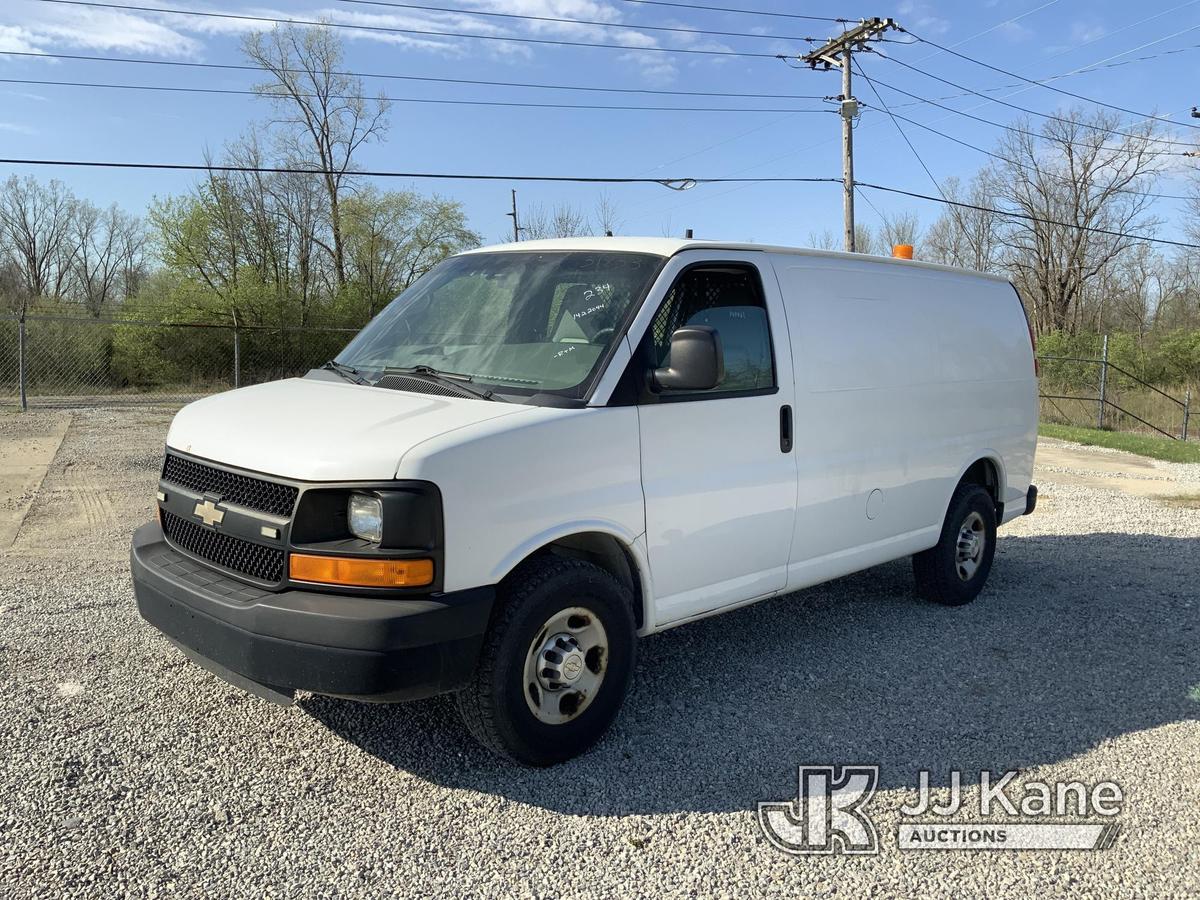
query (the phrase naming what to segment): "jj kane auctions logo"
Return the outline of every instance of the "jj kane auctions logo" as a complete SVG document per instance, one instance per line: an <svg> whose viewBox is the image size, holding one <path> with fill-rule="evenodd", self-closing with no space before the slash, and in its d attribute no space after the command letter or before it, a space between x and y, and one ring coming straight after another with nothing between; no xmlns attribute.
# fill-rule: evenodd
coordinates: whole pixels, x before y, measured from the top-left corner
<svg viewBox="0 0 1200 900"><path fill-rule="evenodd" d="M1120 812L1125 795L1119 785L1108 780L1089 785L1078 781L1014 783L1018 773L1010 771L997 776L986 770L979 774L978 808L965 808L960 771L949 772L949 797L943 802L933 802L928 770L919 771L917 801L900 807L901 822L897 834L899 850L1006 849L1106 849L1114 843L1121 827L1114 819ZM826 854L873 855L880 851L879 833L868 809L879 785L879 767L870 765L800 765L796 800L758 803L758 823L770 844L791 855ZM946 819L964 812L980 821L950 822Z"/></svg>

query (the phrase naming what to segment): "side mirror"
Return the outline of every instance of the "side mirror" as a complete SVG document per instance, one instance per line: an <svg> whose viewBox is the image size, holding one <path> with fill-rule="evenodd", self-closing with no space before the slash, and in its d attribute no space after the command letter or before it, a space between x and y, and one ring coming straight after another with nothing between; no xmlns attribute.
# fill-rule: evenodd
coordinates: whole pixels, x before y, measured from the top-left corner
<svg viewBox="0 0 1200 900"><path fill-rule="evenodd" d="M669 360L669 366L653 370L650 374L651 387L656 391L700 391L713 389L723 381L725 374L722 344L715 328L703 325L692 325L676 329L671 336Z"/></svg>

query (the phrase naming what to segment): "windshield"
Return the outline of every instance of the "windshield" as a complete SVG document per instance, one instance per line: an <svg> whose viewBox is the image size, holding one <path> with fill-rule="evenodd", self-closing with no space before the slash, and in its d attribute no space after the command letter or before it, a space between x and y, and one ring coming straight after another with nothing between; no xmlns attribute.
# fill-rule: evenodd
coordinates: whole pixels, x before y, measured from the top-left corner
<svg viewBox="0 0 1200 900"><path fill-rule="evenodd" d="M440 264L389 305L356 336L336 360L374 382L392 368L427 367L449 375L469 376L473 382L504 394L529 395L547 391L575 398L584 397L610 348L663 264L663 258L647 254L612 252L557 251L474 253L453 257Z"/></svg>

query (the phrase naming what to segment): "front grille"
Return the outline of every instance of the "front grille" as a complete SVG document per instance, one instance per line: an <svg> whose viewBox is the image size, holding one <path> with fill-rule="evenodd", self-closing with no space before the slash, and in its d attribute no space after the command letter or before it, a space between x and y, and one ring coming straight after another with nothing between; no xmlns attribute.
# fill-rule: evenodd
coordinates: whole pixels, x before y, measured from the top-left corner
<svg viewBox="0 0 1200 900"><path fill-rule="evenodd" d="M218 495L224 502L282 517L291 517L299 490L295 487L231 472L168 453L165 460L162 475L163 480L202 494L209 493Z"/></svg>
<svg viewBox="0 0 1200 900"><path fill-rule="evenodd" d="M194 524L165 510L161 510L163 532L171 543L191 554L225 568L265 582L280 583L284 576L284 552L280 549L260 545Z"/></svg>

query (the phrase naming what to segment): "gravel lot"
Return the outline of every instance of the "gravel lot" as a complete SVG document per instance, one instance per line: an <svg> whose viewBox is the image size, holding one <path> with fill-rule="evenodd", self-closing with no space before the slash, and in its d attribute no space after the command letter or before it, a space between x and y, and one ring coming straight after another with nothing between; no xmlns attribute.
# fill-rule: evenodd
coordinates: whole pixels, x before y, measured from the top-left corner
<svg viewBox="0 0 1200 900"><path fill-rule="evenodd" d="M131 529L149 517L168 413L143 410L0 414L0 460L11 462L19 441L69 426L39 490L7 505L29 507L14 542L0 553L0 892L7 896L301 897L447 893L467 896L808 895L869 896L1197 896L1200 892L1200 510L1092 485L1112 469L1112 455L1079 449L1077 471L1061 461L1039 473L1039 512L1003 530L990 586L975 604L957 610L927 606L913 599L908 564L901 562L644 640L634 689L613 732L588 756L550 770L532 772L502 764L472 744L444 698L393 708L311 697L286 710L245 695L191 664L136 616L125 555ZM913 799L922 767L942 786L949 770L1022 769L1022 779L1118 780L1127 796L1116 846L1101 852L900 852L894 839L900 805ZM756 802L794 798L799 763L878 763L883 788L872 802L884 847L878 858L788 857L766 843L755 824ZM1194 492L1200 468L1155 463L1151 476Z"/></svg>

